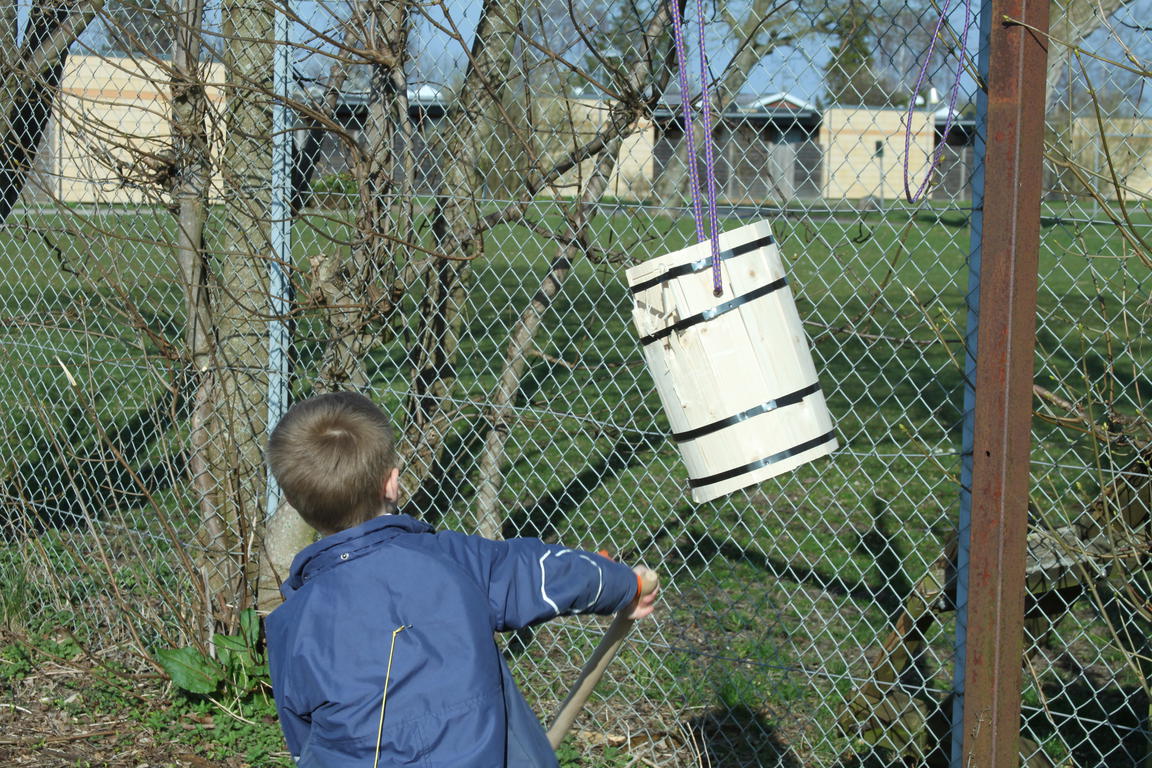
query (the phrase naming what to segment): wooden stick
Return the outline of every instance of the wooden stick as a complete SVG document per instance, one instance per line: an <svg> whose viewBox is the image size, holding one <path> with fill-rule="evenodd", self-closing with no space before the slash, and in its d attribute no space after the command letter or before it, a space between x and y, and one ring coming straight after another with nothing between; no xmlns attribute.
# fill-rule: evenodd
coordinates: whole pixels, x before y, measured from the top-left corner
<svg viewBox="0 0 1152 768"><path fill-rule="evenodd" d="M556 749L570 729L577 715L585 704L589 696L635 623L629 616L630 607L617 614L595 650L580 672L576 682L559 708L547 735L552 748ZM648 595L657 588L659 580L656 572L648 571L642 578L641 595Z"/></svg>

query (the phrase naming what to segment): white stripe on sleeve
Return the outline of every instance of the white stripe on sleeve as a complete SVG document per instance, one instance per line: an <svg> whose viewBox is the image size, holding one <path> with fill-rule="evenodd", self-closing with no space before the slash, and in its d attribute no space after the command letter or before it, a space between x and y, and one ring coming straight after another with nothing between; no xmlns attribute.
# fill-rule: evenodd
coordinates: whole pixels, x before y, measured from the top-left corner
<svg viewBox="0 0 1152 768"><path fill-rule="evenodd" d="M540 589L542 598L552 609L559 616L559 609L555 602L548 596L546 589L546 574L544 561L553 553L547 551L539 560L540 573L541 577L541 585Z"/></svg>

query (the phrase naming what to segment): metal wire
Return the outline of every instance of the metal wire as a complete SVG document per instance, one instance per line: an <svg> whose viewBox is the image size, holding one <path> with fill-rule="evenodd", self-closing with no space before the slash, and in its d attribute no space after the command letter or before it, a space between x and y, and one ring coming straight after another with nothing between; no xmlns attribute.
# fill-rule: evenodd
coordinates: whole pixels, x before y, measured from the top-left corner
<svg viewBox="0 0 1152 768"><path fill-rule="evenodd" d="M700 766L676 740L694 733L711 766L912 764L950 736L931 730L953 687L951 540L957 503L974 121L962 103L955 119L903 100L932 39L929 2L705 5L717 104L713 133L717 212L722 230L768 218L782 253L842 446L834 456L707 505L696 506L638 346L624 269L692 242L691 132L678 115L666 3L526 3L518 23L493 27L498 46L474 47L478 7L406 3L407 20L383 16L385 4L243 4L264 11L237 46L219 20L241 4L211 4L199 22L197 67L182 74L172 62L178 4L118 0L83 28L54 87L44 71L10 93L19 124L0 124L16 141L44 118L34 163L0 176L0 190L17 198L0 231L0 445L0 585L23 600L0 600L1 619L39 632L64 623L93 643L181 637L205 630L204 611L257 591L240 564L258 561L266 503L261 444L275 412L276 377L287 371L291 399L334 386L365 390L397 420L413 511L444 527L544 537L654 565L665 573L662 610L639 627L577 729L589 765L618 734L647 765ZM1024 758L1060 765L1131 766L1146 753L1147 576L1121 555L1140 537L1149 476L1131 445L1148 442L1149 279L1150 106L1140 78L1099 61L1079 71L1052 41L1035 409L1076 429L1034 422L1032 583L1080 584L1038 593L1026 651L1037 672L1025 691ZM551 711L601 629L594 619L570 618L508 641L514 674L539 712ZM1107 20L1054 5L1054 37L1149 62L1152 43L1136 2L1118 5ZM965 51L936 47L925 82L938 85L979 52L973 34ZM273 79L273 51L258 44L279 12L291 78ZM902 165L924 174L939 151L926 198L910 206L900 196ZM271 112L290 122L293 166L272 165ZM191 231L184 216L202 205L204 232ZM278 328L285 356L269 358L269 334ZM1091 432L1128 434L1130 443L1092 439ZM195 106L175 131L173 104ZM700 45L687 38L685 62L699 61ZM288 283L270 288L273 263ZM212 301L197 314L198 289Z"/></svg>

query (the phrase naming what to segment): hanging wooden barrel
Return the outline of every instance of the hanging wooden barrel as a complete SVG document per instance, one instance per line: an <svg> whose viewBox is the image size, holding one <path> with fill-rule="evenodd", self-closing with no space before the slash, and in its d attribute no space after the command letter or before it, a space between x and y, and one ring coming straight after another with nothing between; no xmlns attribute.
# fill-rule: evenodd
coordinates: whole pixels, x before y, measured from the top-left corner
<svg viewBox="0 0 1152 768"><path fill-rule="evenodd" d="M693 501L704 502L783 473L834 451L838 445L804 332L768 222L757 222L720 235L723 295L713 294L710 244L705 242L653 259L627 270L627 279L635 302L633 317L646 360L688 472Z"/></svg>

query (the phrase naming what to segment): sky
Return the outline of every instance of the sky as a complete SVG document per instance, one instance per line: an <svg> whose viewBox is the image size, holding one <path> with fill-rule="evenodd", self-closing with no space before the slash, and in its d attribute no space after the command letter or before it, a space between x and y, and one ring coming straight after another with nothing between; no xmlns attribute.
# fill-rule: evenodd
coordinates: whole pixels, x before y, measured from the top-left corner
<svg viewBox="0 0 1152 768"><path fill-rule="evenodd" d="M423 4L431 19L416 18L412 47L418 52L409 77L412 82L450 85L459 81L465 61L462 45L436 26L455 28L462 39L469 41L477 20L480 0L445 0L438 4ZM813 103L824 95L822 72L829 58L829 40L821 35L808 35L798 46L781 48L761 61L753 70L743 91L763 95L785 91ZM292 25L291 40L326 47L305 26L333 32L348 12L349 0L288 0L297 15L306 23ZM1152 31L1138 29L1152 18L1152 0L1135 0L1113 17L1115 28L1139 57L1152 62ZM1110 78L1129 93L1133 108L1152 115L1152 82L1127 75L1101 62L1089 62L1089 72L1098 86ZM706 22L705 46L713 75L721 71L735 50L724 25L712 18ZM1084 48L1109 58L1121 59L1125 49L1103 28L1085 41ZM695 4L689 3L685 29L691 73L689 82L698 82ZM296 72L305 77L321 77L329 67L323 56L304 53L296 58ZM87 31L76 48L100 49L107 36L101 24L96 22ZM956 79L954 71L936 71L929 84L945 95ZM971 102L975 84L967 74L959 76L959 105ZM963 26L965 8L962 0L952 0L949 17L958 34ZM978 2L973 4L968 50L975 56L978 34ZM209 0L208 25L218 29L220 17L220 0ZM31 0L17 0L22 29L25 25ZM910 75L901 86L910 91L914 81ZM796 13L796 23L802 23L803 13ZM736 9L741 0L727 0ZM923 56L921 51L909 51L913 57Z"/></svg>
<svg viewBox="0 0 1152 768"><path fill-rule="evenodd" d="M475 0L445 0L441 5L425 5L431 20L417 19L415 39L418 55L413 79L443 84L458 82L466 60L461 45L435 26L454 27L463 39L469 40L477 22L479 3ZM829 57L828 37L813 35L807 37L802 45L781 49L764 59L752 72L744 90L751 93L766 94L786 91L804 100L814 101L823 95L823 69ZM736 50L725 25L712 19L705 23L705 48L708 53L711 75L719 74ZM696 4L688 3L688 16L685 20L685 34L691 82L699 83L697 20L691 13ZM332 23L337 6L314 0L296 0L296 11L319 27ZM794 14L795 23L811 23L810 17L802 12ZM963 9L958 6L953 16L958 26L963 20ZM967 92L972 91L973 83L966 78L961 87ZM950 81L936 84L942 91ZM735 8L739 0L728 0ZM974 44L977 34L970 35Z"/></svg>

